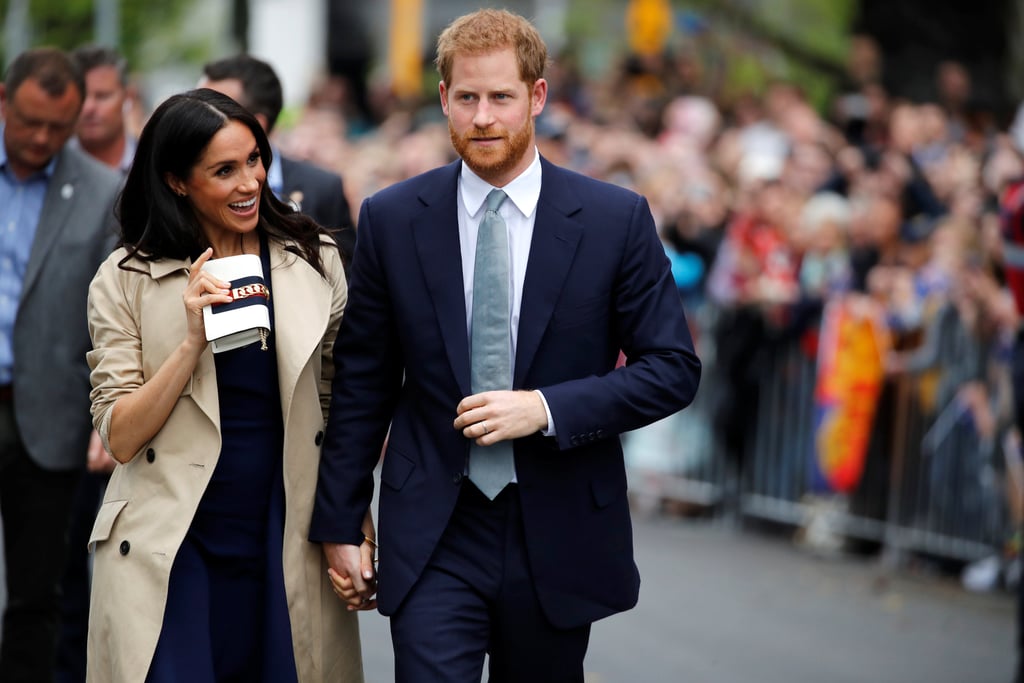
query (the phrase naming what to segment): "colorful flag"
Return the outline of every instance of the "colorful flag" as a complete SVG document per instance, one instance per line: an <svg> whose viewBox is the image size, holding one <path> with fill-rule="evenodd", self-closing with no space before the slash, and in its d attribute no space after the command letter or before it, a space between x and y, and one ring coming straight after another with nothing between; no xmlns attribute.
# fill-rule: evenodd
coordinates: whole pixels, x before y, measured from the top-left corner
<svg viewBox="0 0 1024 683"><path fill-rule="evenodd" d="M815 399L815 455L811 470L811 490L820 491L849 492L857 486L862 476L875 413L884 380L884 360L889 347L888 335L879 306L864 297L850 296L827 303L824 311L819 349Z"/></svg>

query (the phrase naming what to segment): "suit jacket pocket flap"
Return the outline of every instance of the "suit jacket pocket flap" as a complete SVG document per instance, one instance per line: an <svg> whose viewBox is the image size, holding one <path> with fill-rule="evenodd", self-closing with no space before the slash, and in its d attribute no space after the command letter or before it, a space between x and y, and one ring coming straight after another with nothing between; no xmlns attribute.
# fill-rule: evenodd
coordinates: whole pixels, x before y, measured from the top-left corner
<svg viewBox="0 0 1024 683"><path fill-rule="evenodd" d="M394 450L390 449L386 452L383 462L381 473L381 479L382 483L395 490L400 490L407 480L415 467L414 463L406 457Z"/></svg>
<svg viewBox="0 0 1024 683"><path fill-rule="evenodd" d="M88 544L89 551L94 553L96 542L104 541L109 538L114 522L122 510L127 505L128 500L115 500L103 504L98 511L97 516Z"/></svg>

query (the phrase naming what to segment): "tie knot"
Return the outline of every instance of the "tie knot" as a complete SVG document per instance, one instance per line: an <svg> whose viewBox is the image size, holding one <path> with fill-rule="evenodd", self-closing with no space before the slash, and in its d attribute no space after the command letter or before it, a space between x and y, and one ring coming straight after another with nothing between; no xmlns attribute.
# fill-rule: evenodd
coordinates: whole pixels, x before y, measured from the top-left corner
<svg viewBox="0 0 1024 683"><path fill-rule="evenodd" d="M487 210L495 212L499 209L502 204L507 197L506 193L499 189L494 189L487 195L486 202Z"/></svg>

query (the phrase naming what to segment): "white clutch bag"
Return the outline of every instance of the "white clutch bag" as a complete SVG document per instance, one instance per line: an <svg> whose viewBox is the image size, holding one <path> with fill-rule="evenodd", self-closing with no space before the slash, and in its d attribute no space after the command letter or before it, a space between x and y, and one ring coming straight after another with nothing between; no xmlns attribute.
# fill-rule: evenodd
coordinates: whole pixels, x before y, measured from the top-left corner
<svg viewBox="0 0 1024 683"><path fill-rule="evenodd" d="M230 291L233 302L205 306L203 310L206 338L212 345L213 352L218 353L259 342L266 348L266 338L270 331L269 290L264 280L260 256L246 254L210 260L203 265L203 269L223 281L230 282Z"/></svg>

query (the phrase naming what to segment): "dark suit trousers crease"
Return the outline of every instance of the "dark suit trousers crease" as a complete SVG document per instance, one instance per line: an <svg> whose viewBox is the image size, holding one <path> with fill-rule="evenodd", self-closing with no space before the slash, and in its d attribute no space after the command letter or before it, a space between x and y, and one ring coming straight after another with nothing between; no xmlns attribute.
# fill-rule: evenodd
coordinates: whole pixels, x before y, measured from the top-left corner
<svg viewBox="0 0 1024 683"><path fill-rule="evenodd" d="M490 655L489 683L583 683L583 662L589 640L590 626L564 631L552 627L541 610L528 565L518 486L510 485L493 501L488 500L469 480L465 481L454 513L429 563L397 613L390 618L394 646L397 683L479 683L486 653Z"/></svg>
<svg viewBox="0 0 1024 683"><path fill-rule="evenodd" d="M0 648L0 681L6 683L25 682L40 683L53 680L59 609L60 582L67 554L67 533L73 497L81 471L51 471L43 469L30 459L21 441L14 419L12 403L0 403L0 514L3 520L8 600L3 619L2 644Z"/></svg>
<svg viewBox="0 0 1024 683"><path fill-rule="evenodd" d="M56 682L61 683L84 683L86 679L88 621L91 587L91 567L88 543L96 516L110 477L109 473L85 472L80 480L74 498L68 532L69 553L61 585L60 630L58 640Z"/></svg>

